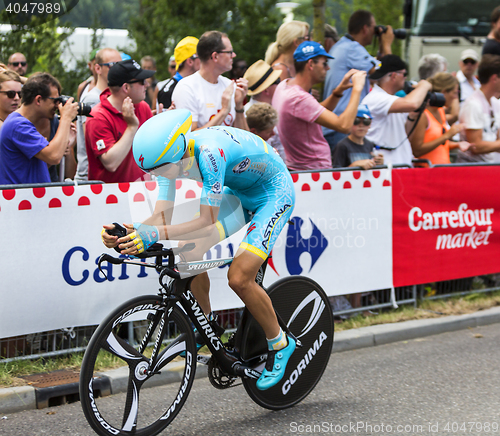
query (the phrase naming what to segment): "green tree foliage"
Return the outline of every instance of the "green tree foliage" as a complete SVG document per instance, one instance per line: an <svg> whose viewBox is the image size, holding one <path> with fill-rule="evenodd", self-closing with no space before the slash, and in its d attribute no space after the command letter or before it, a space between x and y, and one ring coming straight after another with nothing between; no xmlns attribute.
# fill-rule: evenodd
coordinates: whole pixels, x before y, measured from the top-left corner
<svg viewBox="0 0 500 436"><path fill-rule="evenodd" d="M275 0L220 0L216 2L211 2L195 0L140 0L139 15L131 18L129 29L131 36L136 41L137 49L133 56L136 60L145 55L151 55L157 60L158 78L162 79L167 77L168 58L172 55L176 43L186 36L194 36L198 38L207 30L218 30L228 34L238 58L243 58L250 64L259 59L263 58L268 45L275 40L276 33L282 19L281 15L275 7Z"/></svg>
<svg viewBox="0 0 500 436"><path fill-rule="evenodd" d="M61 55L68 44L67 40L73 30L72 26L62 27L59 17L49 21L39 17L32 17L28 24L0 34L0 61L6 64L10 55L16 52L21 52L26 56L29 67L28 76L35 72L49 72L61 82L63 93L75 97L78 85L89 76L86 59L76 59L76 67L70 71L66 69L61 60ZM5 19L3 11L0 15L0 20ZM98 45L97 38L93 38Z"/></svg>

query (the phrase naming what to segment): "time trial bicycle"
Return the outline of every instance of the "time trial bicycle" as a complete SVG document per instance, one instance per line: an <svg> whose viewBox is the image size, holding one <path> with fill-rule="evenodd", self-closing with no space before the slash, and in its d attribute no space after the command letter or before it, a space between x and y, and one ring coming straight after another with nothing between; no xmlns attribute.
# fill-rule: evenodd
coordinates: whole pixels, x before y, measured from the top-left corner
<svg viewBox="0 0 500 436"><path fill-rule="evenodd" d="M170 424L183 407L195 378L197 363L208 364L208 378L214 387L221 389L237 386L234 382L240 378L246 391L253 401L265 408L275 410L291 407L305 398L320 380L329 360L333 344L334 322L328 298L320 286L309 278L298 276L287 277L279 280L266 289L273 303L281 328L297 341L297 348L289 360L284 377L276 386L264 391L257 389L256 382L265 366L268 350L264 332L248 310L244 309L237 329L224 343L220 337L220 331L214 321L207 318L190 290L190 284L196 274L229 264L233 258L189 262L181 260L175 263L175 256L193 249L195 244L186 244L183 248L166 249L158 242L136 258L154 258L154 263L131 258L117 258L107 254L101 255L98 262L100 270L103 262L114 264L128 264L157 269L160 287L157 295L138 296L121 305L103 321L92 336L83 359L80 377L80 398L85 417L96 433L103 436L116 435L152 436L158 434ZM102 373L100 368L113 360L128 371L128 384L125 393L105 398L100 396ZM193 326L197 329L212 356L198 354ZM262 287L267 260L259 270L255 281ZM133 325L137 344L132 344L127 333ZM153 400L164 403L161 409L150 407ZM162 392L145 388L163 383ZM119 227L115 222L116 235L120 236Z"/></svg>

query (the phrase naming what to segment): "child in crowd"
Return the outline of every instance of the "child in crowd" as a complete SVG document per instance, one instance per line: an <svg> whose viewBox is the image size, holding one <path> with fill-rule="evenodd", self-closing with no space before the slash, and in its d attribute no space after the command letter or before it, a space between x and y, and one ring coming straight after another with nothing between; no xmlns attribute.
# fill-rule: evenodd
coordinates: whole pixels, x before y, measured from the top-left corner
<svg viewBox="0 0 500 436"><path fill-rule="evenodd" d="M365 170L370 169L377 165L384 165L383 155L377 151L375 144L365 138L371 125L372 117L367 106L363 104L358 107L357 114L349 136L338 142L333 152L332 161L333 167L360 167Z"/></svg>
<svg viewBox="0 0 500 436"><path fill-rule="evenodd" d="M247 123L251 132L259 136L265 141L267 141L275 134L274 129L278 122L278 113L269 103L255 103L246 112Z"/></svg>

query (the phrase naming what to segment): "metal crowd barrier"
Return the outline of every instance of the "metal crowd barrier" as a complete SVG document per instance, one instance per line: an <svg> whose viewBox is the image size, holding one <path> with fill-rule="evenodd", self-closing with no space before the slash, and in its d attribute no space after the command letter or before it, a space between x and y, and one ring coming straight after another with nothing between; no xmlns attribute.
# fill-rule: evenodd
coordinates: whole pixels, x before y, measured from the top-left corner
<svg viewBox="0 0 500 436"><path fill-rule="evenodd" d="M334 316L344 318L369 310L376 311L383 309L392 308L407 304L417 305L418 300L433 299L443 299L475 293L486 293L500 290L500 274L472 277L433 283L363 292L361 296L361 306L341 310L333 311ZM97 326L80 326L75 328L55 330L8 338L0 338L0 361L5 363L16 360L46 358L84 351L91 337ZM242 308L219 311L219 322L228 332L236 329L242 313ZM86 182L61 182L42 184L0 185L0 190L7 189L50 187L57 186L69 186L77 184L101 184L100 180ZM499 164L481 163L465 163L445 165L433 165L428 162L430 167L463 166L490 166ZM360 171L359 167L354 168L338 168L313 171L315 172ZM141 327L129 325L128 340L135 342L133 330ZM312 171L292 171L292 174L309 173ZM395 165L391 168L408 168L408 165ZM374 167L374 169L388 168L387 165ZM336 297L330 297L331 302Z"/></svg>
<svg viewBox="0 0 500 436"><path fill-rule="evenodd" d="M500 273L491 275L471 277L434 283L371 291L362 293L361 300L362 306L333 312L335 317L343 319L367 311L378 311L409 304L416 306L419 300L425 300L444 299L478 293L496 292L500 290ZM8 338L0 339L0 361L5 363L16 360L47 358L84 351L91 337L97 326L81 326L68 329L55 330ZM218 311L220 325L230 332L236 329L242 314L242 308ZM142 327L130 323L128 335L128 339L131 343L135 342L137 336L134 332ZM331 302L337 297L330 297Z"/></svg>
<svg viewBox="0 0 500 436"><path fill-rule="evenodd" d="M66 181L64 182L37 183L23 184L16 184L0 185L0 190L16 189L33 188L42 188L64 186L73 186L84 185L105 184L101 181Z"/></svg>

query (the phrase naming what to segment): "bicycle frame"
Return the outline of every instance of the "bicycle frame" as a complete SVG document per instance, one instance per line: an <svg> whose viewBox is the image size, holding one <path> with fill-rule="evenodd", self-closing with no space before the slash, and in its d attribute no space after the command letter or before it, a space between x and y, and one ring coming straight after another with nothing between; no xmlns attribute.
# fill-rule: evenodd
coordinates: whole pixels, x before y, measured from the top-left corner
<svg viewBox="0 0 500 436"><path fill-rule="evenodd" d="M216 335L202 309L190 289L191 283L196 276L191 276L182 278L182 274L175 268L173 251L160 249L160 251L153 251L149 255L145 253L142 257L156 257L156 262L152 264L126 259L118 259L106 254L101 255L98 262L99 269L105 275L100 266L102 262L106 261L116 264L126 263L155 268L160 272L159 281L161 286L160 295L166 304L165 312L175 305L179 304L204 340L206 345L221 368L228 375L258 379L262 373L253 368L267 361L267 352L244 361L239 354L241 339L240 333L247 319L248 315L242 317L235 336L235 349L230 351L225 347L220 338ZM157 335L150 362L156 362L163 335L164 324L162 321L164 316L158 316L150 325L141 343L139 350L142 354L156 328L160 323L160 330ZM219 262L211 260L211 261L181 262L177 265L187 270L191 264L197 270L204 271L219 266ZM267 265L267 259L260 267L256 277L256 283L264 289L263 281ZM301 346L300 341L290 331L277 312L275 312L281 328L297 342L297 346ZM165 276L172 278L172 282L164 283ZM165 256L168 260L168 264L164 265L161 261ZM227 259L223 263L229 263Z"/></svg>

